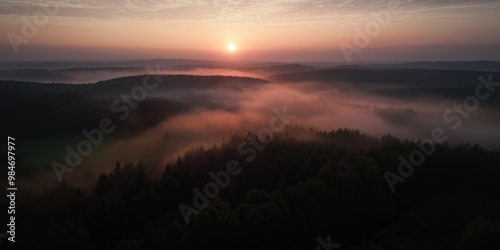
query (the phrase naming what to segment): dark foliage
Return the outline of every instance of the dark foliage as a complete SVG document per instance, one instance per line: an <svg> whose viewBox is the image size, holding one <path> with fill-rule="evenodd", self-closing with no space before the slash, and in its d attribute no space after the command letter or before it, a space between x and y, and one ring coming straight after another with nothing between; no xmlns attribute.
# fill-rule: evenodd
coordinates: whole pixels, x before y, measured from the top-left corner
<svg viewBox="0 0 500 250"><path fill-rule="evenodd" d="M246 161L247 155L238 154L238 144L256 135L235 135L220 146L191 150L174 162L167 165L162 176L152 180L145 178L143 162L118 164L111 173L101 175L94 190L86 191L65 185L42 197L24 197L20 208L19 245L24 249L271 249L314 249L318 244L316 238L331 235L333 241L341 243L340 249L500 249L500 167L500 153L470 145L450 146L446 144L436 145L436 151L403 183L397 184L395 193L391 193L384 177L386 171L397 173L399 153L405 157L419 146L415 142L401 141L389 135L379 139L367 137L358 131L342 130L327 132L317 132L299 127L289 127L286 131L274 136L274 140L257 153L254 160ZM185 224L178 207L181 202L193 207L194 188L201 190L212 180L209 173L222 171L230 160L238 161L242 173L231 177L230 182L199 214L190 216L190 224Z"/></svg>

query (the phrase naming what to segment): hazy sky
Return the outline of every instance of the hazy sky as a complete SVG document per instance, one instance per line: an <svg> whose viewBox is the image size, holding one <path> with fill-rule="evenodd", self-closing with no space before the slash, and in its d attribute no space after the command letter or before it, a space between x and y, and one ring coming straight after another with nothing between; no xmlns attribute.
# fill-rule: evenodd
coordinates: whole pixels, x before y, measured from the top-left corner
<svg viewBox="0 0 500 250"><path fill-rule="evenodd" d="M500 1L430 0L277 0L76 0L33 1L2 0L0 4L0 60L99 60L165 58L209 59L220 60L244 60L248 59L282 61L346 61L340 45L351 44L357 52L350 55L353 61L475 60L500 60ZM360 46L356 45L357 29L366 33L366 28L371 29L370 41ZM392 19L385 25L373 26L376 14ZM45 26L43 13L54 11ZM25 22L38 22L35 32ZM231 53L227 48L230 43L237 49ZM17 42L18 54L11 44L11 40ZM394 8L389 7L398 2L400 7Z"/></svg>

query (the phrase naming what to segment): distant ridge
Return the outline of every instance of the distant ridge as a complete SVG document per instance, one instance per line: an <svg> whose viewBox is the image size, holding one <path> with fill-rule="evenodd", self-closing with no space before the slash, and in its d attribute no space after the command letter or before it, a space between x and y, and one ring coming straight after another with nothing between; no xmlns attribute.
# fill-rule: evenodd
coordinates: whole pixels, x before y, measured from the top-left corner
<svg viewBox="0 0 500 250"><path fill-rule="evenodd" d="M460 70L483 71L500 71L500 61L430 61L428 62L415 62L396 64L377 64L365 65L374 68L381 68L404 69L424 69L447 70Z"/></svg>
<svg viewBox="0 0 500 250"><path fill-rule="evenodd" d="M254 72L258 73L267 74L279 74L297 72L302 72L313 71L317 69L315 67L299 64L281 64L279 65L275 65L263 67L256 67L244 69L244 71Z"/></svg>
<svg viewBox="0 0 500 250"><path fill-rule="evenodd" d="M462 70L500 71L500 61L489 61L485 60L471 61L428 61L406 62L360 62L355 65L349 65L344 62L272 62L248 60L232 61L199 60L185 59L168 59L156 58L154 59L114 61L4 61L0 61L0 69L58 69L81 68L143 68L148 66L152 67L158 65L162 67L192 66L213 67L250 68L255 68L279 66L282 67L288 65L287 67L301 65L306 67L323 68L350 68L354 66L360 66L372 68L412 69L439 69Z"/></svg>
<svg viewBox="0 0 500 250"><path fill-rule="evenodd" d="M341 66L336 66L333 68L338 69L368 69L368 67L367 66L359 65L339 65Z"/></svg>
<svg viewBox="0 0 500 250"><path fill-rule="evenodd" d="M131 90L133 88L142 84L144 79L144 75L135 75L137 76L122 77L98 82L91 84L65 84L61 83L45 84L34 82L4 80L0 80L0 94L7 95L38 95L42 93L49 95L70 93L104 97L117 96ZM175 89L211 89L222 88L231 89L249 88L259 84L266 84L268 81L256 78L232 76L208 76L186 75L160 75L162 82L152 92L160 92Z"/></svg>
<svg viewBox="0 0 500 250"><path fill-rule="evenodd" d="M133 60L113 61L3 61L5 62L0 61L0 69L58 69L81 68L101 68L106 67L119 68L123 67L144 68L147 66L154 67L158 65L161 67L168 67L186 65L224 66L241 67L257 67L270 66L285 63L275 62L267 62L247 60L235 61L225 61L203 60L179 59L162 59L158 58L156 59Z"/></svg>
<svg viewBox="0 0 500 250"><path fill-rule="evenodd" d="M311 81L315 81L331 83L340 82L348 82L362 84L371 84L376 83L384 85L399 85L404 84L408 86L416 85L421 86L447 86L452 87L469 86L473 86L478 83L477 77L481 75L485 76L491 72L484 71L452 70L407 69L351 69L335 68L333 69L326 69L308 72L280 74L272 76L268 79L275 81L296 82ZM495 72L493 78L496 79L500 72Z"/></svg>

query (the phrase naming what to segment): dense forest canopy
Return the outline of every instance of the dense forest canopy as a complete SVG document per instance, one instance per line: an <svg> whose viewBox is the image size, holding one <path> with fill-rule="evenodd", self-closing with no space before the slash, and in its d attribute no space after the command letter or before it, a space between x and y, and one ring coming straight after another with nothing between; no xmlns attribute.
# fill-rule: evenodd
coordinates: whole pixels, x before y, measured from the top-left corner
<svg viewBox="0 0 500 250"><path fill-rule="evenodd" d="M236 134L221 145L191 150L174 162L167 164L161 178L147 179L144 172L148 166L143 163L117 163L113 171L101 174L94 190L85 190L65 184L43 197L24 196L22 203L23 224L29 222L31 226L19 227L20 244L25 249L45 247L79 249L311 249L317 245L316 238L331 236L331 240L341 244L340 249L497 249L500 245L500 185L497 180L500 173L500 152L487 150L477 145L463 145L451 146L446 143L437 145L435 153L426 159L405 182L397 185L396 191L392 193L383 174L387 171L397 172L399 154L405 155L419 147L416 142L402 141L390 135L375 138L364 135L359 131L344 129L333 131L316 131L297 126L289 126L256 154L255 159L249 162L236 150L241 142L253 138L264 144L254 133ZM202 190L206 184L213 181L210 172L217 173L224 170L229 161L237 161L243 170L231 179L215 198L189 217L190 223L186 224L178 206L183 203L193 206L194 189ZM311 139L297 139L306 135Z"/></svg>

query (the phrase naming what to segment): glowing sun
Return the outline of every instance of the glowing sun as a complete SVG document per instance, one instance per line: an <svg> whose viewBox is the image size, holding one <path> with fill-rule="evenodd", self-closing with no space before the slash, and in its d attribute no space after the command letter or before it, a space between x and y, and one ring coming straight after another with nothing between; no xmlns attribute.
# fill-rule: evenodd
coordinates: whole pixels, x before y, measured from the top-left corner
<svg viewBox="0 0 500 250"><path fill-rule="evenodd" d="M227 51L230 52L235 52L237 48L236 45L232 44L229 44L227 47Z"/></svg>

